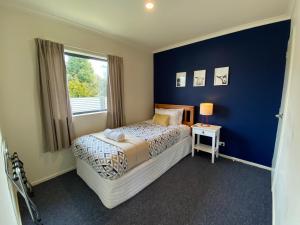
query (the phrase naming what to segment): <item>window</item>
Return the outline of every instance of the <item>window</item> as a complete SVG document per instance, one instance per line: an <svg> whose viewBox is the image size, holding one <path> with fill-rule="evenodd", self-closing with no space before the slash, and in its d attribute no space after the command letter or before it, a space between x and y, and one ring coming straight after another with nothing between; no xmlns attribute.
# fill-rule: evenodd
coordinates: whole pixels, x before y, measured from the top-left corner
<svg viewBox="0 0 300 225"><path fill-rule="evenodd" d="M73 115L96 112L106 111L107 107L107 61L104 59L66 52L65 51L66 73L67 71L68 86L72 111Z"/></svg>

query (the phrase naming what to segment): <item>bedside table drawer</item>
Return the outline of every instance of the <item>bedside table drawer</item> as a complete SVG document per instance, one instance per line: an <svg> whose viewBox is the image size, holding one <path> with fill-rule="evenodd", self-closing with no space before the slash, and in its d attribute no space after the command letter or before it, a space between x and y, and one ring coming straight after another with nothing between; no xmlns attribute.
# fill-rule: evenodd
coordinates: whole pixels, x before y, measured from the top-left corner
<svg viewBox="0 0 300 225"><path fill-rule="evenodd" d="M202 129L197 129L193 130L194 135L195 134L207 136L212 137L214 137L215 133L213 132Z"/></svg>

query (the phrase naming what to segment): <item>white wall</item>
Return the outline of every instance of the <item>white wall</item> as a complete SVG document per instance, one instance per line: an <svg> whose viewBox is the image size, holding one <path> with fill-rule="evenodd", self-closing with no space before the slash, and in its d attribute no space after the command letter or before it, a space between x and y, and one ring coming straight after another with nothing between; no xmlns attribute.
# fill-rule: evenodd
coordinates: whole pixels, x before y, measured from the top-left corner
<svg viewBox="0 0 300 225"><path fill-rule="evenodd" d="M108 38L90 30L61 21L48 16L38 15L26 10L14 8L0 3L0 28L1 32L0 39L0 95L1 109L0 124L9 147L10 151L18 151L19 155L24 162L28 178L35 183L55 174L74 168L74 159L70 150L66 150L55 153L44 153L44 144L42 136L42 129L38 83L38 79L34 38L38 37L62 43L66 45L101 53L122 56L124 60L125 94L125 106L126 122L130 123L147 119L151 117L153 104L153 63L152 54L129 44ZM74 117L74 123L76 136L104 129L106 121L106 113L101 113L92 115Z"/></svg>
<svg viewBox="0 0 300 225"><path fill-rule="evenodd" d="M300 106L299 102L300 96L300 29L300 2L297 2L293 13L292 24L291 47L289 51L290 64L288 65L289 77L287 86L287 90L285 102L284 116L282 122L282 127L279 135L279 147L276 162L273 162L274 167L273 192L273 202L274 206L273 217L273 225L300 225L300 144Z"/></svg>

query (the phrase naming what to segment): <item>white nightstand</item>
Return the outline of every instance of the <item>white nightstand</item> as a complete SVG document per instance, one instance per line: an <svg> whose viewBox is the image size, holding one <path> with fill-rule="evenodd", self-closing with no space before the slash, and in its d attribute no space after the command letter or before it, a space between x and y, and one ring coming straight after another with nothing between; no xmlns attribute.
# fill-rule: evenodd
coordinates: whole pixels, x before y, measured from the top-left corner
<svg viewBox="0 0 300 225"><path fill-rule="evenodd" d="M218 157L219 151L220 134L221 126L209 125L211 126L201 126L201 124L196 124L192 126L192 157L194 157L194 152L195 150L199 151L198 150L206 152L211 153L212 157L211 161L214 163L215 154L217 158ZM200 135L210 137L212 138L212 146L207 145L203 144L200 143ZM195 144L195 141L197 135L197 140Z"/></svg>

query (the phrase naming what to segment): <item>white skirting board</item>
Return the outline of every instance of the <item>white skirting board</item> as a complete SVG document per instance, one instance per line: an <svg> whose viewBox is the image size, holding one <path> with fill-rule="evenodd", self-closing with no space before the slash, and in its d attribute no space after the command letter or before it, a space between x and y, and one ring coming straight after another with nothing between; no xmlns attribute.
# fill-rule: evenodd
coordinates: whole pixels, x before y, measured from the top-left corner
<svg viewBox="0 0 300 225"><path fill-rule="evenodd" d="M269 167L259 164L255 163L245 160L237 158L223 154L220 154L218 155L224 158L239 162L249 165L263 169L270 171L272 171L272 169L273 168Z"/></svg>
<svg viewBox="0 0 300 225"><path fill-rule="evenodd" d="M36 180L30 183L34 186L52 179L56 177L64 174L71 171L76 169L76 166L63 170L58 172L43 178ZM249 165L253 166L270 171L272 171L272 168L259 164L244 160L230 156L224 154L220 154L218 155L224 158L239 162Z"/></svg>
<svg viewBox="0 0 300 225"><path fill-rule="evenodd" d="M47 181L52 179L56 177L64 174L71 171L76 169L76 166L74 166L67 169L63 170L62 170L58 172L55 173L43 178L36 180L32 182L31 181L31 185L33 185L34 186Z"/></svg>

